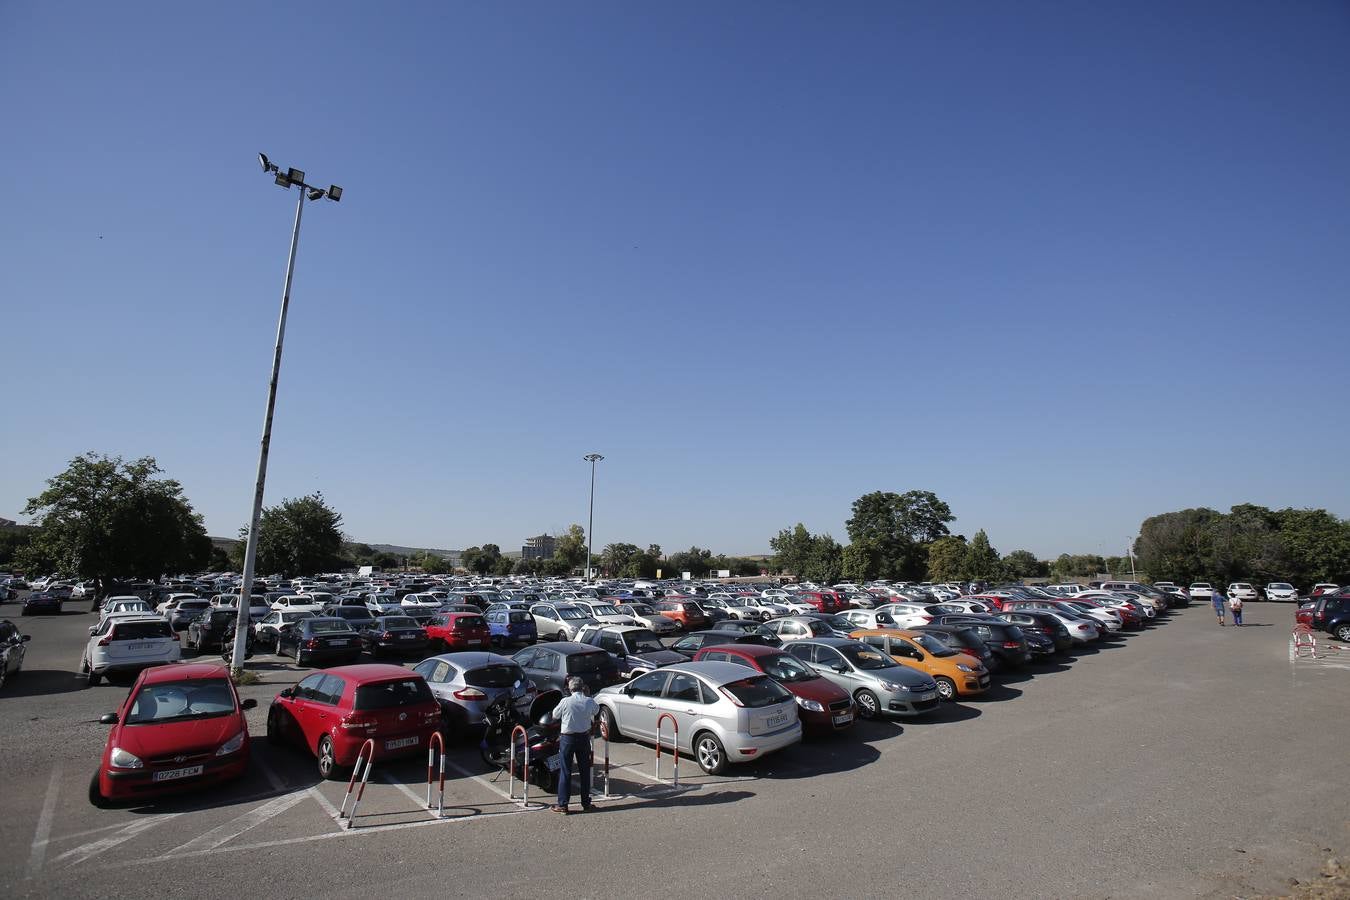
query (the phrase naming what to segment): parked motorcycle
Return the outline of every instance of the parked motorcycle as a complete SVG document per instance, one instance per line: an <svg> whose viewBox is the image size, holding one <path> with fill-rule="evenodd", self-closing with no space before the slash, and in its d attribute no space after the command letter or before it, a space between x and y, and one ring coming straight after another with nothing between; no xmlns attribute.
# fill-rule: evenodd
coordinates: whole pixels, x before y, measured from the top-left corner
<svg viewBox="0 0 1350 900"><path fill-rule="evenodd" d="M531 782L548 791L556 790L557 784L560 747L560 724L552 714L564 695L556 689L539 693L531 704L528 713L524 716L512 702L509 694L505 694L486 708L484 715L487 723L480 745L481 758L489 767L505 770L510 763L511 736L516 726L525 726L530 759L529 773L524 770L524 746L517 742L514 776Z"/></svg>

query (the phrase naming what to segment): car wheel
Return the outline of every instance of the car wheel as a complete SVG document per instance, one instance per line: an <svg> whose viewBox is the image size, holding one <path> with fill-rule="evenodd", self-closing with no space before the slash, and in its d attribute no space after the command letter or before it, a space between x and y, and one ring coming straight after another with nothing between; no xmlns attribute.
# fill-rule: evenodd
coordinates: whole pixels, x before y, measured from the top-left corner
<svg viewBox="0 0 1350 900"><path fill-rule="evenodd" d="M295 662L297 667L305 667L304 658L302 652L297 648L295 655Z"/></svg>
<svg viewBox="0 0 1350 900"><path fill-rule="evenodd" d="M0 689L3 688L8 676L8 663L4 660L0 660Z"/></svg>
<svg viewBox="0 0 1350 900"><path fill-rule="evenodd" d="M1337 639L1341 641L1350 643L1350 623L1338 625L1334 633Z"/></svg>
<svg viewBox="0 0 1350 900"><path fill-rule="evenodd" d="M623 738L618 726L617 721L612 711L607 707L601 707L601 711L600 715L605 734L608 734L608 740L612 743L620 742Z"/></svg>
<svg viewBox="0 0 1350 900"><path fill-rule="evenodd" d="M938 695L944 700L951 701L956 698L956 688L955 684L951 679L944 677L935 677Z"/></svg>
<svg viewBox="0 0 1350 900"><path fill-rule="evenodd" d="M88 787L88 796L90 804L97 808L104 809L108 808L110 804L107 798L104 797L101 792L99 775L96 771L91 778Z"/></svg>
<svg viewBox="0 0 1350 900"><path fill-rule="evenodd" d="M338 768L335 757L335 750L330 736L325 735L320 738L317 749L317 762L320 775L324 780L334 780L339 777Z"/></svg>
<svg viewBox="0 0 1350 900"><path fill-rule="evenodd" d="M875 693L867 689L861 689L855 695L855 700L858 706L860 716L865 719L874 719L880 714L880 705L879 700Z"/></svg>
<svg viewBox="0 0 1350 900"><path fill-rule="evenodd" d="M266 729L266 735L268 743L275 746L281 745L284 741L282 730L275 710L271 710L268 715Z"/></svg>
<svg viewBox="0 0 1350 900"><path fill-rule="evenodd" d="M91 668L89 668L86 676L88 687L96 687L101 681L102 676Z"/></svg>
<svg viewBox="0 0 1350 900"><path fill-rule="evenodd" d="M693 744L696 761L702 770L709 775L719 775L724 772L727 764L726 753L719 739L713 734L709 732L702 732L696 736Z"/></svg>

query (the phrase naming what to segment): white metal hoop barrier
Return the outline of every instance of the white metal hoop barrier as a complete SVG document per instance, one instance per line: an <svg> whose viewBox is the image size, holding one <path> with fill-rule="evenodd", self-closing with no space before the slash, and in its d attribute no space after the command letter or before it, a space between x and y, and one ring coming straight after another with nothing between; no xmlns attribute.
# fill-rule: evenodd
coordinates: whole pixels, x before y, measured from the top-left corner
<svg viewBox="0 0 1350 900"><path fill-rule="evenodd" d="M428 747L426 805L428 810L432 809L432 788L435 772L435 762L437 758L437 748L439 748L439 797L436 809L438 817L444 817L444 801L446 770L446 756L443 735L438 731L433 732Z"/></svg>
<svg viewBox="0 0 1350 900"><path fill-rule="evenodd" d="M530 751L528 733L524 725L517 725L511 732L508 762L509 779L508 784L508 795L511 800L517 800L514 790L515 781L516 737L519 733L523 743L522 794L519 800L522 805L527 807L529 803L528 791L529 787Z"/></svg>
<svg viewBox="0 0 1350 900"><path fill-rule="evenodd" d="M1300 625L1292 631L1292 635L1295 655L1301 657L1307 656L1316 658L1317 652L1316 638L1311 629L1304 625Z"/></svg>
<svg viewBox="0 0 1350 900"><path fill-rule="evenodd" d="M661 776L662 726L665 720L670 720L672 724L672 731L671 754L673 758L673 775L672 786L678 787L678 762L679 758L678 745L678 721L672 713L663 713L658 717L656 732L656 777L659 782Z"/></svg>
<svg viewBox="0 0 1350 900"><path fill-rule="evenodd" d="M347 818L347 829L353 828L357 808L362 797L373 767L373 758L375 746L373 739L367 739L363 744L359 752L352 772L347 791L339 811L339 819ZM351 798L358 777L361 782L352 805L351 813L346 812L347 801ZM364 761L364 772L362 767Z"/></svg>

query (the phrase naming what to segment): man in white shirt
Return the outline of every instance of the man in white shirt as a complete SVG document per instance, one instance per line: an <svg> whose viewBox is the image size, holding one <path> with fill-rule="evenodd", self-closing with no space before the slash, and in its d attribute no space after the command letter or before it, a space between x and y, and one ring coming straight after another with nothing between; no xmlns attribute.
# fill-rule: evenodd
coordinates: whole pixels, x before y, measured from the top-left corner
<svg viewBox="0 0 1350 900"><path fill-rule="evenodd" d="M590 811L590 783L592 760L590 737L592 724L599 711L599 705L587 694L585 683L580 677L572 676L565 682L569 693L556 707L553 714L561 725L560 762L557 803L550 809L568 815L571 790L571 764L574 759L579 774L582 811Z"/></svg>

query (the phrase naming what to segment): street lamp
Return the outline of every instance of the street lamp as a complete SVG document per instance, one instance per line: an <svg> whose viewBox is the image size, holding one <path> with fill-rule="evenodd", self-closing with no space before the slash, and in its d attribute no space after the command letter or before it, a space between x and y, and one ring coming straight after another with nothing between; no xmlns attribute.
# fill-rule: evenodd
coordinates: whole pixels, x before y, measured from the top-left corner
<svg viewBox="0 0 1350 900"><path fill-rule="evenodd" d="M243 669L249 622L248 612L252 593L258 536L273 418L286 321L303 210L306 199L314 201L327 197L334 202L340 201L342 189L335 185L322 189L305 183L305 172L290 167L284 172L264 154L259 153L259 161L265 175L273 175L275 184L287 190L293 185L300 188L289 251L274 352L256 479L255 492L245 553L242 581L237 609L236 626L231 663L233 673L237 676Z"/></svg>
<svg viewBox="0 0 1350 900"><path fill-rule="evenodd" d="M589 583L592 579L591 565L593 542L593 517L595 474L595 464L605 458L601 454L595 453L589 453L582 459L591 463L591 480L589 512L587 534L587 555L586 576Z"/></svg>

